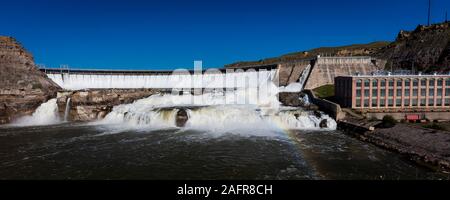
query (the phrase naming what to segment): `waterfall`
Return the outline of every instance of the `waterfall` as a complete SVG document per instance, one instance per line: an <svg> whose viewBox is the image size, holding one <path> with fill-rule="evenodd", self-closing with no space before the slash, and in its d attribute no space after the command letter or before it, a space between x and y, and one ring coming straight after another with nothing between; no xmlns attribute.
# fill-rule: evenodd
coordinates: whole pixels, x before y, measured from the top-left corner
<svg viewBox="0 0 450 200"><path fill-rule="evenodd" d="M67 122L68 120L68 118L70 110L70 104L71 98L68 98L66 104L66 106L64 116L64 121Z"/></svg>
<svg viewBox="0 0 450 200"><path fill-rule="evenodd" d="M309 75L311 70L311 65L309 65L311 64L307 65L305 69L303 71L300 78L299 77L299 82L301 86L300 89L301 92L304 88Z"/></svg>
<svg viewBox="0 0 450 200"><path fill-rule="evenodd" d="M285 87L280 87L280 91L285 92L299 92L303 91L305 85L311 70L311 65L307 65L301 74L300 78L299 78L298 82L294 82Z"/></svg>
<svg viewBox="0 0 450 200"><path fill-rule="evenodd" d="M12 125L23 126L44 125L54 124L60 122L58 110L57 100L58 99L54 98L40 105L31 116L25 116L15 121Z"/></svg>
<svg viewBox="0 0 450 200"><path fill-rule="evenodd" d="M240 104L235 101L228 103L224 100L231 96L241 99L243 94L250 94L248 98L253 98L251 91L239 91L221 94L215 93L210 93L196 96L188 94L180 96L168 94L164 95L154 95L147 98L139 100L131 104L120 105L114 107L112 111L100 122L104 124L119 124L128 125L132 128L140 127L155 128L172 128L176 127L176 114L181 109L187 110L188 120L184 127L190 129L203 129L212 130L216 132L238 129L244 129L255 130L252 132L259 132L256 130L291 129L314 130L320 130L320 123L325 119L328 129L333 131L336 127L336 122L328 116L323 114L319 117L308 111L304 111L300 109L290 110L284 110L278 105L280 104L276 98L268 98L263 101L253 101L257 103L248 103ZM199 103L195 103L195 99L199 99Z"/></svg>

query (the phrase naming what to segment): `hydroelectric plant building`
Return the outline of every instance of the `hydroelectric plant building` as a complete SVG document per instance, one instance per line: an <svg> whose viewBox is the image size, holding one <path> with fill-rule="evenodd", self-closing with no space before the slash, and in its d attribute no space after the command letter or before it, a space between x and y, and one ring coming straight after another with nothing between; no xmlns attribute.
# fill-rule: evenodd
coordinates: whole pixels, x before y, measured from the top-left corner
<svg viewBox="0 0 450 200"><path fill-rule="evenodd" d="M413 112L411 113L422 112L421 118L428 118L443 119L450 118L445 116L450 109L450 75L381 75L361 76L356 75L352 76L341 76L335 78L335 93L336 101L343 107L350 108L370 113L398 113ZM402 114L403 117L396 117L398 118L409 117ZM429 114L432 112L441 112L441 114L437 113Z"/></svg>

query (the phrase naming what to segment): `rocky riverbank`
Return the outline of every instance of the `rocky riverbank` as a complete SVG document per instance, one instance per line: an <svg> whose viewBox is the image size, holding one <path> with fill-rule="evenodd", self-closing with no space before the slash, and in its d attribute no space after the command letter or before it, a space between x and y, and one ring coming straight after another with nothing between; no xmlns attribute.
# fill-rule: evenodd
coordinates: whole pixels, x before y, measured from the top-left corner
<svg viewBox="0 0 450 200"><path fill-rule="evenodd" d="M5 124L10 122L19 117L31 114L42 103L48 100L48 99L56 97L56 92L60 90L60 87L52 81L46 77L44 73L40 72L34 63L32 55L25 50L22 45L12 38L0 36L0 124Z"/></svg>
<svg viewBox="0 0 450 200"><path fill-rule="evenodd" d="M370 131L362 126L357 126L363 128L359 128L352 126L346 126L347 122L342 122L337 123L339 128L349 134L361 140L374 144L383 148L397 152L422 165L438 170L450 172L450 132L423 128L418 127L406 124L398 124L391 128L380 128Z"/></svg>
<svg viewBox="0 0 450 200"><path fill-rule="evenodd" d="M63 92L59 92L57 100L58 108L61 116L65 116L67 107L67 119L65 120L83 122L92 121L103 118L110 112L114 106L122 104L128 104L140 99L159 93L159 91L155 89L98 89L94 90L71 91Z"/></svg>

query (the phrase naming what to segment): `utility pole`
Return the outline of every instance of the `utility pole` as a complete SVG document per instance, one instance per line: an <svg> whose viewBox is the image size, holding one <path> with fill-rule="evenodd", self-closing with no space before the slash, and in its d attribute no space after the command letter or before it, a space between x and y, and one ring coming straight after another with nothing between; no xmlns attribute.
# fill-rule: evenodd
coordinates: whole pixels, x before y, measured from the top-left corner
<svg viewBox="0 0 450 200"><path fill-rule="evenodd" d="M431 0L429 0L428 11L428 26L430 26L430 22L431 12Z"/></svg>
<svg viewBox="0 0 450 200"><path fill-rule="evenodd" d="M449 22L448 21L447 14L448 14L446 10L445 17L445 23Z"/></svg>

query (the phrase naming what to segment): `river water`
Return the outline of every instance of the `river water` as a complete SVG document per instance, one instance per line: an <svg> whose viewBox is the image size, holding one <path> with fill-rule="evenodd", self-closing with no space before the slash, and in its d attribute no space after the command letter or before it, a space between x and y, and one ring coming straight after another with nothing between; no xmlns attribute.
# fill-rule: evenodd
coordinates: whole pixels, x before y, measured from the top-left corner
<svg viewBox="0 0 450 200"><path fill-rule="evenodd" d="M220 131L198 130L186 128L148 129L130 129L112 125L65 123L55 125L20 127L0 127L0 179L283 179L443 179L448 179L448 175L435 172L419 166L394 153L386 151L348 136L338 131L258 131L249 129Z"/></svg>

